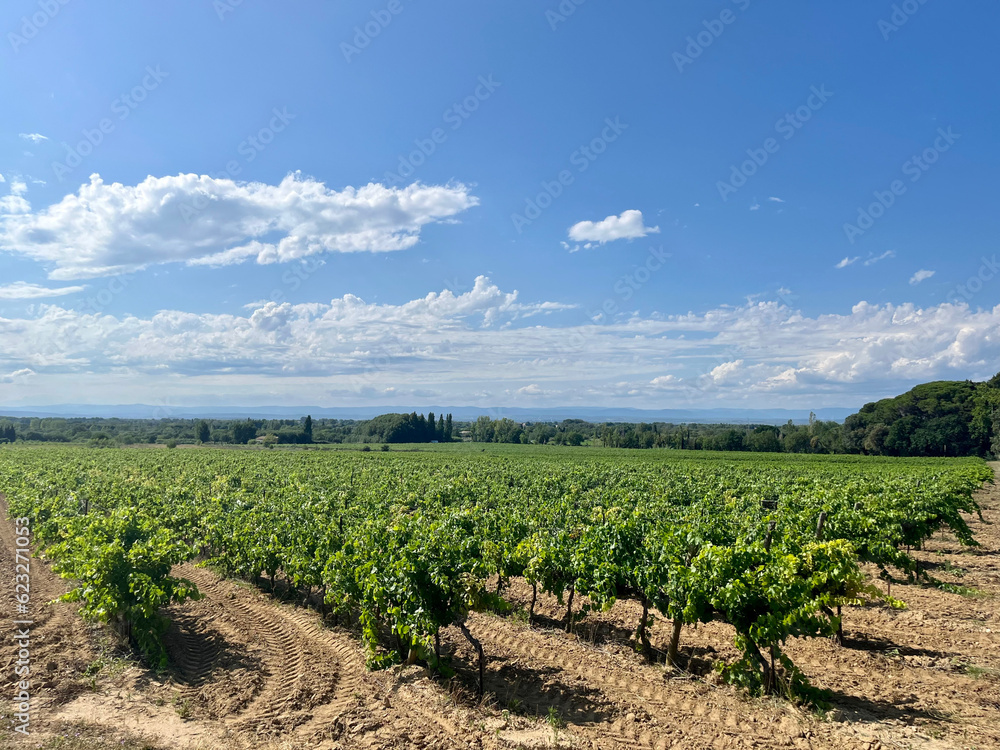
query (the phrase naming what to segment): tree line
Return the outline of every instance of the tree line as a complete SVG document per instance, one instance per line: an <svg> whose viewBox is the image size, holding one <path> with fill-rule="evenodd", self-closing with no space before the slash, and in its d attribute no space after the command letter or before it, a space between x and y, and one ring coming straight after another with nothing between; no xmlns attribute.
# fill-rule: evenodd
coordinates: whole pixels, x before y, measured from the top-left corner
<svg viewBox="0 0 1000 750"><path fill-rule="evenodd" d="M573 418L557 422L524 423L505 418L495 420L485 415L471 422L456 422L451 415L386 413L369 420L301 419L276 420L0 418L0 443L23 441L74 442L100 446L152 443L248 444L423 443L465 440L476 442L581 446L585 444L620 448L837 454L841 453L898 456L1000 456L1000 373L987 382L941 381L922 384L899 396L867 404L843 423L818 420L812 414L807 424L747 424L593 423Z"/></svg>
<svg viewBox="0 0 1000 750"><path fill-rule="evenodd" d="M987 382L937 381L919 385L902 395L867 404L843 423L817 420L812 413L807 424L762 425L639 423L590 423L580 420L565 420L559 423L520 424L506 418L495 421L484 415L468 427L468 438L477 442L554 444L579 445L584 443L617 448L771 452L833 454L840 453L907 457L1000 456L1000 373Z"/></svg>
<svg viewBox="0 0 1000 750"><path fill-rule="evenodd" d="M41 418L0 418L0 443L11 443L19 440L29 442L84 443L96 447L139 444L227 444L242 445L259 442L265 445L288 444L450 442L455 426L452 415L414 414L387 414L368 420L313 419L309 414L301 419L271 420L249 419L233 420L203 419Z"/></svg>

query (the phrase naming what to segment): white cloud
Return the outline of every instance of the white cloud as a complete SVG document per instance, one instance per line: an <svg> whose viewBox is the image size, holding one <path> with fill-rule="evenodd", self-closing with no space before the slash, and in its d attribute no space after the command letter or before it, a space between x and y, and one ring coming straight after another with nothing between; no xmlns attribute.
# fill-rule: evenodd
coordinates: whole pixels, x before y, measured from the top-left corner
<svg viewBox="0 0 1000 750"><path fill-rule="evenodd" d="M850 257L849 256L844 258L837 264L836 264L835 268L842 269L853 264L858 260L859 260L860 256Z"/></svg>
<svg viewBox="0 0 1000 750"><path fill-rule="evenodd" d="M782 199L778 197L773 197L773 196L768 198L769 201L774 202L783 203L786 202Z"/></svg>
<svg viewBox="0 0 1000 750"><path fill-rule="evenodd" d="M602 244L622 239L632 239L641 238L653 233L659 233L659 227L645 227L641 211L635 210L626 210L619 216L612 215L599 222L582 221L569 228L569 236L572 241Z"/></svg>
<svg viewBox="0 0 1000 750"><path fill-rule="evenodd" d="M11 195L0 198L0 218L3 215L24 214L30 212L31 208L27 200L18 195Z"/></svg>
<svg viewBox="0 0 1000 750"><path fill-rule="evenodd" d="M864 266L870 266L883 260L895 257L895 252L891 250L885 252L878 256L872 256L864 261Z"/></svg>
<svg viewBox="0 0 1000 750"><path fill-rule="evenodd" d="M57 297L76 293L85 290L86 286L76 286L56 288L48 288L35 284L20 281L0 286L0 299L33 299Z"/></svg>
<svg viewBox="0 0 1000 750"><path fill-rule="evenodd" d="M669 374L664 376L658 376L650 381L650 385L657 389L668 389L678 386L682 381L673 374Z"/></svg>
<svg viewBox="0 0 1000 750"><path fill-rule="evenodd" d="M909 280L910 285L916 285L934 276L936 272L935 271L920 269Z"/></svg>
<svg viewBox="0 0 1000 750"><path fill-rule="evenodd" d="M0 174L0 184L5 183L6 181L6 180L2 174Z"/></svg>
<svg viewBox="0 0 1000 750"><path fill-rule="evenodd" d="M20 133L19 136L21 138L32 142L36 144L40 142L48 140L47 137L38 133Z"/></svg>
<svg viewBox="0 0 1000 750"><path fill-rule="evenodd" d="M758 211L761 207L759 203L755 200L754 202L749 208L750 211Z"/></svg>
<svg viewBox="0 0 1000 750"><path fill-rule="evenodd" d="M191 174L148 178L137 185L106 184L95 174L86 185L44 210L0 217L0 247L54 266L49 278L64 280L96 277L141 269L154 264L180 262L191 264L225 265L255 260L260 264L285 262L325 252L375 252L407 249L418 243L423 226L447 220L479 203L465 185L427 186L418 183L399 189L376 184L336 191L313 179L291 174L277 185L242 183Z"/></svg>
<svg viewBox="0 0 1000 750"><path fill-rule="evenodd" d="M30 369L25 368L20 370L15 371L7 375L0 376L0 383L5 384L10 384L22 381L35 375L35 372Z"/></svg>
<svg viewBox="0 0 1000 750"><path fill-rule="evenodd" d="M23 317L0 319L0 373L32 370L31 393L59 404L70 386L78 399L105 403L167 399L188 403L217 394L216 403L386 403L445 396L469 403L526 398L544 405L614 403L663 408L666 394L670 404L811 407L859 404L927 380L991 377L1000 358L1000 308L972 311L965 303L932 306L858 304L846 313L811 316L774 301L760 301L681 315L633 317L600 325L587 322L580 310L571 324L541 316L567 306L545 301L526 302L479 276L471 290L458 294L445 290L396 304L371 303L349 294L326 303L297 304L265 302L237 315L165 310L149 317L90 314L41 303Z"/></svg>

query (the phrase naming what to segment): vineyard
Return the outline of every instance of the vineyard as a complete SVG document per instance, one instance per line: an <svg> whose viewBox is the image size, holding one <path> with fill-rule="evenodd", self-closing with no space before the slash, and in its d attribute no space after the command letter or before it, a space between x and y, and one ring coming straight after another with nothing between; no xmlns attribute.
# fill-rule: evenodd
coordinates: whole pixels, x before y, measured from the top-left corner
<svg viewBox="0 0 1000 750"><path fill-rule="evenodd" d="M613 450L468 450L450 445L436 450L378 452L40 449L11 447L0 450L0 474L11 517L29 519L35 543L72 587L64 598L79 602L81 615L114 628L153 668L176 669L170 646L171 614L192 606L218 580L210 570L315 610L328 625L355 634L369 671L419 664L444 685L454 676L467 701L499 699L489 661L505 655L485 646L474 625L484 613L574 634L612 610L629 612L628 637L637 665L649 664L668 673L689 674L695 660L684 639L694 625L728 629L732 656L714 661L713 672L748 696L775 695L796 704L824 707L826 695L811 684L787 647L790 641L814 638L841 644L852 617L870 607L902 612L912 584L933 585L960 596L962 587L940 581L917 553L939 531L970 549L977 544L969 521L983 517L974 494L994 473L983 461L670 453L643 455ZM471 655L465 670L452 657L460 650Z"/></svg>

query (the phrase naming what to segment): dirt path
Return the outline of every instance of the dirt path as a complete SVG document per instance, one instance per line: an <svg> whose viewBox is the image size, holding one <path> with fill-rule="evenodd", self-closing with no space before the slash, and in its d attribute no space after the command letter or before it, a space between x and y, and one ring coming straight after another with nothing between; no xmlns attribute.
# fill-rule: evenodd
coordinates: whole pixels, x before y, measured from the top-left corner
<svg viewBox="0 0 1000 750"><path fill-rule="evenodd" d="M174 667L162 683L140 675L129 684L143 695L132 702L119 701L110 713L94 697L71 706L53 716L60 720L83 720L97 711L100 722L129 726L153 737L169 738L171 748L258 747L273 741L283 748L391 747L403 736L409 748L468 748L459 738L460 730L438 713L437 696L390 673L367 673L360 644L350 635L324 626L317 613L279 602L249 586L223 579L210 571L185 564L173 572L196 583L204 599L168 608L172 624L165 641ZM130 721L138 711L144 721Z"/></svg>

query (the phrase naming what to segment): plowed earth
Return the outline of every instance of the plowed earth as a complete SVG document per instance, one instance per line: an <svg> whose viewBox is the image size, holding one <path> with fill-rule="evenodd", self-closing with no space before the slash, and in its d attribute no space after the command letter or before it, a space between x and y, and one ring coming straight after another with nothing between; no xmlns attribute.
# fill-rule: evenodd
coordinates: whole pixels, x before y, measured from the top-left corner
<svg viewBox="0 0 1000 750"><path fill-rule="evenodd" d="M0 601L4 639L0 647L0 747L115 747L241 750L245 748L498 748L574 747L597 748L811 748L815 750L1000 748L1000 486L987 486L980 494L985 520L968 519L982 547L964 550L949 534L938 534L917 556L934 577L975 590L976 595L952 593L930 586L894 585L891 593L909 603L906 611L873 606L844 609L845 646L822 640L790 641L786 651L817 687L830 691L828 711L802 709L780 700L752 700L715 679L714 663L735 658L731 629L719 622L684 629L681 650L689 671L682 673L644 662L632 646L640 609L635 602L619 602L608 612L587 614L569 635L561 630L567 609L553 598L539 594L533 628L524 621L531 590L523 580L511 581L504 598L523 609L521 616L470 614L467 625L487 653L486 696L481 704L473 699L477 671L474 650L455 627L442 632L442 646L457 674L453 681L430 677L420 665L367 673L361 643L349 630L330 626L312 609L280 601L245 584L223 580L209 570L185 564L174 572L195 582L205 598L168 609L171 625L166 638L173 666L166 673L154 674L114 644L104 629L84 624L73 604L49 604L69 587L38 558L31 559L31 618L32 720L28 739L10 731L17 654L9 636L14 631L14 529L0 498ZM671 624L657 619L650 636L655 649L664 650ZM65 744L78 734L93 744Z"/></svg>

